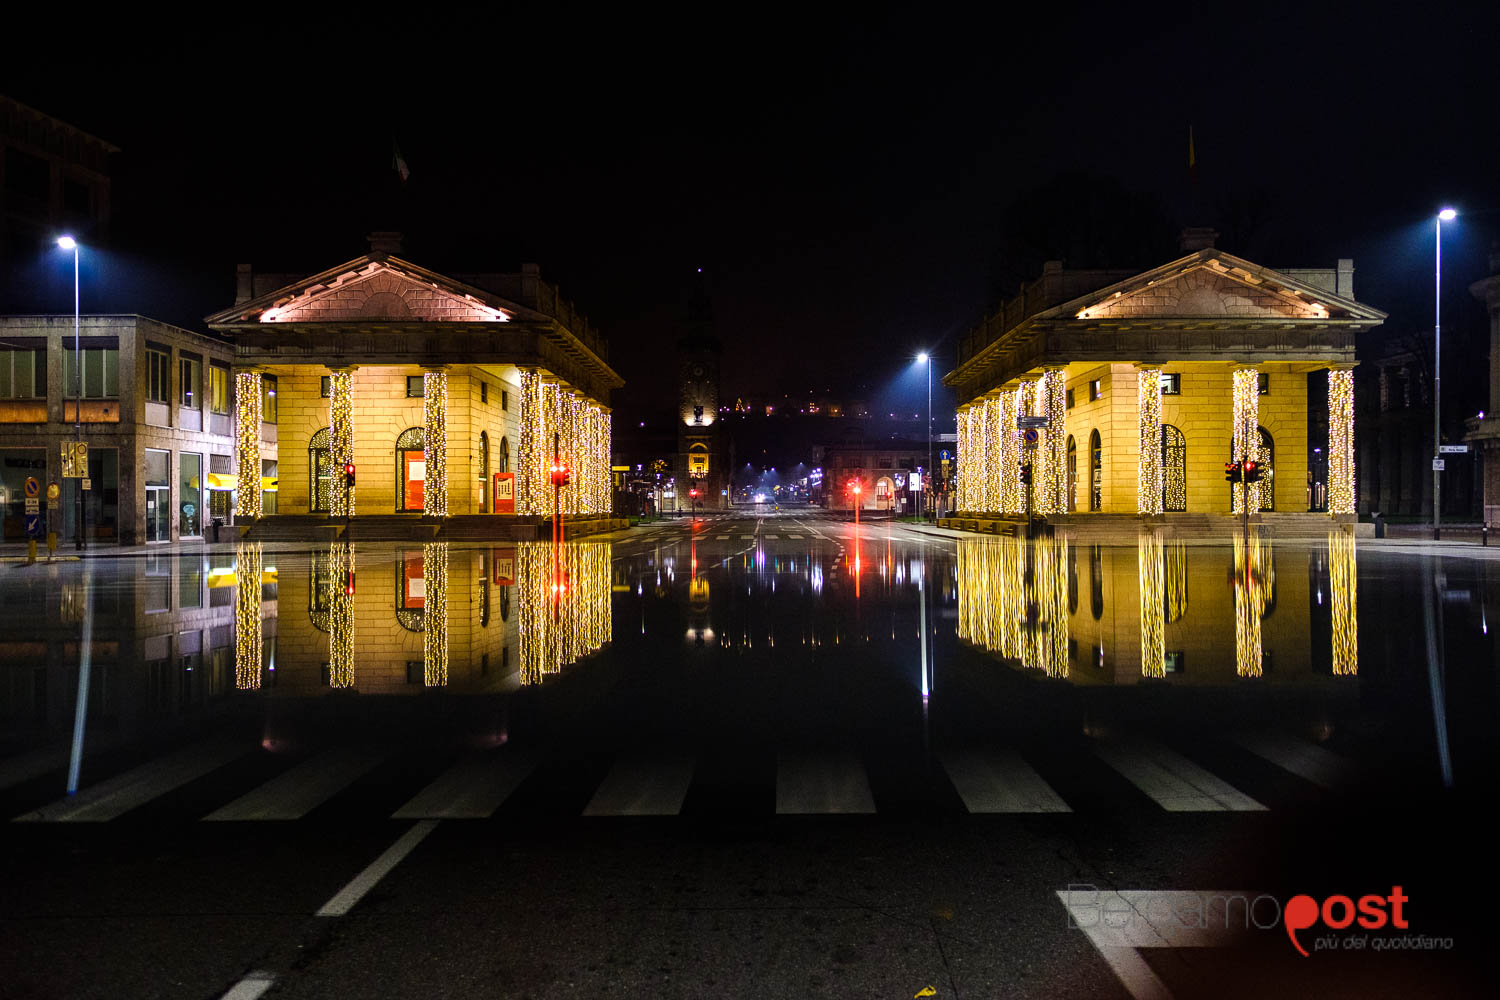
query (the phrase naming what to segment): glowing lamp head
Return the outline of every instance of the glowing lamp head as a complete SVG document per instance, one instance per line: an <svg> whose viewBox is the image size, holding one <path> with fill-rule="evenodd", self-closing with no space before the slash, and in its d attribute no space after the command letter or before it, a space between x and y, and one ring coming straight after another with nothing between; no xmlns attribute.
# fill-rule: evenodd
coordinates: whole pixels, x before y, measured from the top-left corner
<svg viewBox="0 0 1500 1000"><path fill-rule="evenodd" d="M76 249L78 245L75 239L70 235L64 235L56 241L58 247L66 251L70 251Z"/></svg>
<svg viewBox="0 0 1500 1000"><path fill-rule="evenodd" d="M1438 214L1438 218L1443 221L1451 221L1455 219L1457 214L1455 209L1449 207L1441 210Z"/></svg>
<svg viewBox="0 0 1500 1000"><path fill-rule="evenodd" d="M929 355L925 352L921 352L917 357L917 361L920 363L925 363L929 360Z"/></svg>

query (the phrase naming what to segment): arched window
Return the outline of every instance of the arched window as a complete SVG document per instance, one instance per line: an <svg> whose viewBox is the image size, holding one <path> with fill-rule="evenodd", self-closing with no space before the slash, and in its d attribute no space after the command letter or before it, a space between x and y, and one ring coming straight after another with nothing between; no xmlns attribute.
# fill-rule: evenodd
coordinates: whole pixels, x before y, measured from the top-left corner
<svg viewBox="0 0 1500 1000"><path fill-rule="evenodd" d="M1077 459L1077 449L1075 437L1069 435L1066 442L1066 511L1071 513L1076 511Z"/></svg>
<svg viewBox="0 0 1500 1000"><path fill-rule="evenodd" d="M1102 443L1099 431L1093 430L1090 437L1090 490L1089 511L1102 511Z"/></svg>
<svg viewBox="0 0 1500 1000"><path fill-rule="evenodd" d="M1259 446L1255 458L1262 472L1259 484L1260 488L1260 498L1259 511L1275 511L1274 484L1274 442L1268 431L1263 427L1258 427ZM1240 484L1231 483L1231 511L1237 502L1238 492L1241 488ZM1231 462L1235 459L1233 452L1233 443L1231 439Z"/></svg>
<svg viewBox="0 0 1500 1000"><path fill-rule="evenodd" d="M424 507L425 461L425 433L423 427L411 427L400 434L395 445L396 475L396 508L398 512L422 512Z"/></svg>
<svg viewBox="0 0 1500 1000"><path fill-rule="evenodd" d="M1079 604L1079 581L1077 553L1077 546L1069 545L1068 549L1069 559L1067 584L1068 588L1068 608L1070 614L1077 613Z"/></svg>
<svg viewBox="0 0 1500 1000"><path fill-rule="evenodd" d="M332 467L329 428L322 428L313 435L309 443L309 510L313 513L328 513L331 507Z"/></svg>
<svg viewBox="0 0 1500 1000"><path fill-rule="evenodd" d="M398 623L402 628L412 632L423 632L425 628L425 607L426 581L424 549L399 551L395 564L396 575L395 610Z"/></svg>
<svg viewBox="0 0 1500 1000"><path fill-rule="evenodd" d="M489 449L487 432L481 431L479 441L478 461L479 499L478 511L482 513L488 511Z"/></svg>
<svg viewBox="0 0 1500 1000"><path fill-rule="evenodd" d="M510 449L507 438L502 436L500 443L496 472L510 472Z"/></svg>
<svg viewBox="0 0 1500 1000"><path fill-rule="evenodd" d="M1185 437L1179 429L1169 424L1161 424L1162 507L1164 511L1183 512L1187 510L1186 450Z"/></svg>

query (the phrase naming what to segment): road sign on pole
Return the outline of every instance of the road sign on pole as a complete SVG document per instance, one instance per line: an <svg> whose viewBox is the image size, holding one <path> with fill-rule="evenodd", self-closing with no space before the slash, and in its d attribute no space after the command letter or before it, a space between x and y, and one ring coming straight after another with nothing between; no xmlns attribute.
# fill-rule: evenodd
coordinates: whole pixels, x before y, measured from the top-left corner
<svg viewBox="0 0 1500 1000"><path fill-rule="evenodd" d="M1026 428L1023 433L1024 447L1032 451L1038 447L1039 439L1039 433L1037 429L1033 428Z"/></svg>
<svg viewBox="0 0 1500 1000"><path fill-rule="evenodd" d="M40 485L38 480L34 477L29 477L25 480L24 487L24 493L27 498L35 498L39 496L40 492Z"/></svg>
<svg viewBox="0 0 1500 1000"><path fill-rule="evenodd" d="M1017 418L1017 429L1046 428L1049 419L1045 416L1034 416L1024 415Z"/></svg>
<svg viewBox="0 0 1500 1000"><path fill-rule="evenodd" d="M1438 472L1445 471L1445 460L1440 458L1434 458L1432 461L1432 467L1433 471Z"/></svg>
<svg viewBox="0 0 1500 1000"><path fill-rule="evenodd" d="M1440 454L1465 454L1469 452L1469 446L1466 444L1458 444L1454 445L1440 445L1438 450Z"/></svg>

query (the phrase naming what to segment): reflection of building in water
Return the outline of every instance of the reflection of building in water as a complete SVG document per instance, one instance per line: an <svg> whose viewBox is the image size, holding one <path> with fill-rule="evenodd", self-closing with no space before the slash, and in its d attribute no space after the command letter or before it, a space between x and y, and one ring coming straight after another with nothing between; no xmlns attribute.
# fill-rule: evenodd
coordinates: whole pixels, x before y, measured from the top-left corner
<svg viewBox="0 0 1500 1000"><path fill-rule="evenodd" d="M93 624L85 754L138 732L160 729L164 721L209 711L236 687L234 599L238 582L231 555L196 551L148 553L144 558L89 561L89 603ZM66 739L74 720L84 598L83 565L77 562L36 567L11 574L0 610L0 730L18 741ZM273 612L276 605L275 566L262 566L247 583Z"/></svg>
<svg viewBox="0 0 1500 1000"><path fill-rule="evenodd" d="M1329 541L1327 585L1333 600L1323 602L1322 552L1315 550L1284 550L1280 560L1307 558L1309 573L1278 572L1270 540L1254 535L1227 551L1223 546L1187 546L1163 532L1141 533L1134 553L1128 547L1037 542L1029 580L1024 560L1026 542L1015 540L962 539L958 549L958 635L982 647L1078 683L1133 684L1145 677L1186 684L1227 683L1239 677L1262 677L1270 684L1357 672L1354 541L1350 534L1339 532ZM1332 643L1323 637L1323 627L1331 627Z"/></svg>
<svg viewBox="0 0 1500 1000"><path fill-rule="evenodd" d="M611 609L610 544L584 542L564 544L560 562L563 585L555 587L559 563L554 561L553 546L544 543L518 544L518 595L520 603L520 681L523 685L539 683L544 675L551 674L604 646L612 640Z"/></svg>
<svg viewBox="0 0 1500 1000"><path fill-rule="evenodd" d="M1357 570L1354 537L1349 532L1330 532L1328 541L1329 551L1332 616L1333 673L1337 675L1355 675L1358 671L1358 654L1356 592Z"/></svg>
<svg viewBox="0 0 1500 1000"><path fill-rule="evenodd" d="M984 648L1020 662L1024 668L1043 670L1048 676L1064 676L1068 673L1069 621L1067 610L1069 545L1065 539L1040 539L1030 543L1012 538L995 539L962 539L958 540L959 608L958 635Z"/></svg>

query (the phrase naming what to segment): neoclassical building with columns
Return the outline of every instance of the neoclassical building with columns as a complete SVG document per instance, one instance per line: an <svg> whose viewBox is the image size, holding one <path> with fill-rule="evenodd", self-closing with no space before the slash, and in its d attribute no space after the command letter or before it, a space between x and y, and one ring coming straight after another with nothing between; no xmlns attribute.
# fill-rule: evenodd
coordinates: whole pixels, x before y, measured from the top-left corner
<svg viewBox="0 0 1500 1000"><path fill-rule="evenodd" d="M400 258L397 234L373 234L370 253L308 277L256 275L242 264L236 305L207 318L207 324L234 341L237 450L236 521L312 516L408 515L415 519L475 515L540 518L552 515L555 495L548 476L555 451L571 468L571 483L560 491L563 513L577 517L610 513L610 392L624 383L608 363L608 345L530 264L516 274L444 276ZM343 469L351 462L357 470L350 489Z"/></svg>
<svg viewBox="0 0 1500 1000"><path fill-rule="evenodd" d="M1048 262L1041 277L961 339L957 367L943 379L958 392L959 512L1024 514L1027 499L1019 468L1028 460L1033 467L1033 507L1038 514L1109 513L1117 514L1230 513L1240 510L1240 490L1225 481L1225 463L1253 458L1265 469L1265 480L1250 489L1250 510L1353 516L1355 509L1353 373L1356 335L1381 324L1386 314L1354 299L1352 261L1340 260L1335 268L1273 270L1213 248L1212 230L1188 230L1183 233L1183 257L1145 272L1064 269L1060 262ZM1045 418L1032 451L1017 424L1021 416Z"/></svg>

